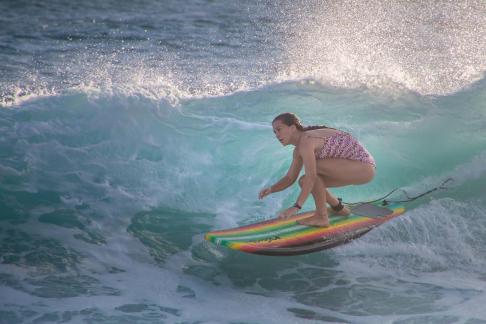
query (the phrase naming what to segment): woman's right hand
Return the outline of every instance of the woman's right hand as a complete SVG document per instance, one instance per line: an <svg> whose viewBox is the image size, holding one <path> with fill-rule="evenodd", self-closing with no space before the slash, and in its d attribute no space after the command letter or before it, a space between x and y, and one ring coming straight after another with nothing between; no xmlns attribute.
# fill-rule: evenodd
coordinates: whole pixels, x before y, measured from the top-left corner
<svg viewBox="0 0 486 324"><path fill-rule="evenodd" d="M272 193L271 188L272 187L270 187L262 189L259 193L259 199L263 199L266 196Z"/></svg>

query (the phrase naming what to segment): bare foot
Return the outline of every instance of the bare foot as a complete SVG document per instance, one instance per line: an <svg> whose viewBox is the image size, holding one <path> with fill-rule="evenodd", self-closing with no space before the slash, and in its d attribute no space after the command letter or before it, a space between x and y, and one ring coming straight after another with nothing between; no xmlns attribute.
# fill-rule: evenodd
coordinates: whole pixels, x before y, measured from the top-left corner
<svg viewBox="0 0 486 324"><path fill-rule="evenodd" d="M335 216L347 216L351 214L351 212L349 208L345 206L344 207L342 210L338 211L336 211L330 207L326 210L328 210L328 214Z"/></svg>
<svg viewBox="0 0 486 324"><path fill-rule="evenodd" d="M301 220L297 221L298 224L310 226L326 227L330 227L329 221L327 216L314 214L313 216L308 217Z"/></svg>

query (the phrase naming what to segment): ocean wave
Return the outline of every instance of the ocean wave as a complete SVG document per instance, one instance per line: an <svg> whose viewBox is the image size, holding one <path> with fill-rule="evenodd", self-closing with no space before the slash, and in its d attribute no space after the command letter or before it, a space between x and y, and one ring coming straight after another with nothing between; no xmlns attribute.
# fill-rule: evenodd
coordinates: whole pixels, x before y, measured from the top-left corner
<svg viewBox="0 0 486 324"><path fill-rule="evenodd" d="M219 46L233 40L224 38L224 32L235 37L230 25L223 28L220 43L204 32L212 24L200 26L195 37L199 45L195 47L182 40L176 49L166 43L174 37L172 33L137 28L125 34L106 35L109 45L87 35L81 39L53 45L50 39L45 40L51 47L40 47L34 63L18 67L15 62L9 64L9 73L0 82L0 105L6 107L17 106L33 98L54 95L71 91L144 97L153 100L164 100L175 106L186 100L226 96L239 92L255 90L284 83L306 84L317 83L324 88L365 89L398 96L412 92L424 96L446 96L465 90L484 79L486 68L486 48L481 38L486 32L486 12L481 1L419 4L401 1L386 5L379 1L372 1L365 4L349 0L335 3L315 3L311 1L287 2L277 6L262 3L254 6L259 9L247 14L245 26L233 47ZM21 47L14 45L24 60L33 60ZM160 17L150 16L148 21L158 25ZM159 44L150 40L155 36L159 38Z"/></svg>
<svg viewBox="0 0 486 324"><path fill-rule="evenodd" d="M461 90L483 78L486 67L486 50L482 37L486 32L486 14L484 4L480 1L462 1L446 3L411 3L407 1L397 1L392 4L379 1L369 1L365 3L350 0L333 3L326 2L312 3L301 1L291 4L287 16L289 21L282 26L288 35L285 46L287 58L282 70L283 78L297 79L302 78L312 78L324 84L347 88L363 87L384 89L385 91L403 88L424 95L447 95Z"/></svg>

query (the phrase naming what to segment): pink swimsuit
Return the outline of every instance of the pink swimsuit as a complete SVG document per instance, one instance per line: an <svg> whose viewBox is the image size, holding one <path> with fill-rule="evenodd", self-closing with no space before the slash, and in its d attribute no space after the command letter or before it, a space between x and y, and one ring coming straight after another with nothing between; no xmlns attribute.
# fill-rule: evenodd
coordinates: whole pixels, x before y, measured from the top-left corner
<svg viewBox="0 0 486 324"><path fill-rule="evenodd" d="M340 159L347 159L359 161L364 163L368 163L376 167L376 164L371 154L351 135L345 132L338 132L326 137L317 137L323 139L326 141L322 148L316 152L316 158L319 159L333 158Z"/></svg>

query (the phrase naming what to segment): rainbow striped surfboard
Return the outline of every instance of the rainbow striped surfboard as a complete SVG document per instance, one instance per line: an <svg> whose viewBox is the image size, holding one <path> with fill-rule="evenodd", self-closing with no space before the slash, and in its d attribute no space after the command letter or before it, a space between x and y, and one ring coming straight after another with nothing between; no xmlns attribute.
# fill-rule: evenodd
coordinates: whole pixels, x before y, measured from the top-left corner
<svg viewBox="0 0 486 324"><path fill-rule="evenodd" d="M383 201L372 203L366 203L349 206L352 212L348 217L338 216L330 217L331 226L326 228L302 225L296 222L312 215L312 211L296 215L288 219L275 219L235 228L210 232L205 235L205 239L215 244L227 247L232 249L255 254L280 256L304 254L334 247L346 243L363 235L375 227L404 213L405 209L401 204L391 203L384 206Z"/></svg>

